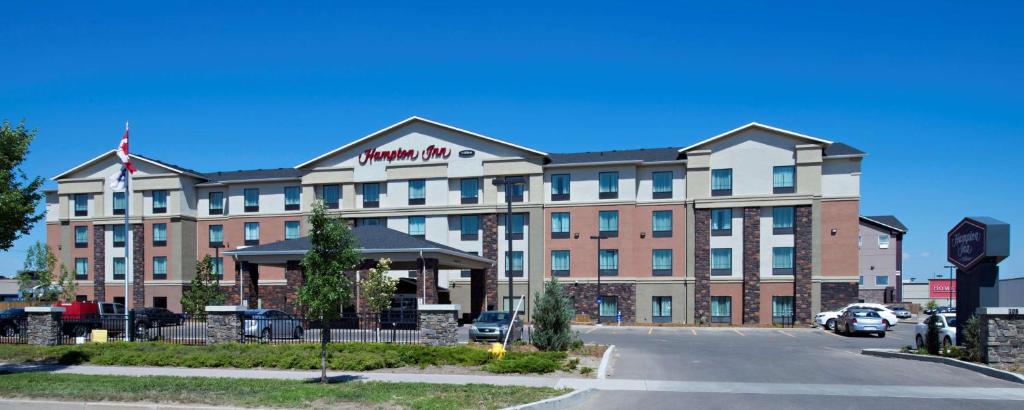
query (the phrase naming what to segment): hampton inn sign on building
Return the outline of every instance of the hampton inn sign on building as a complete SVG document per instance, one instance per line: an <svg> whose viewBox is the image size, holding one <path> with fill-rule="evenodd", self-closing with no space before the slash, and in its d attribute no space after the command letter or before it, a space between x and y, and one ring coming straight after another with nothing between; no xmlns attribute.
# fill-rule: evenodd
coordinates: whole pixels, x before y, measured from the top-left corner
<svg viewBox="0 0 1024 410"><path fill-rule="evenodd" d="M214 172L200 172L139 155L130 199L102 182L119 164L113 151L99 156L54 177L59 187L47 194L47 241L64 265L75 268L80 298L112 301L123 293L125 263L132 263L136 278L132 303L180 309L181 290L191 280L198 257L220 255L214 265L223 275L222 285L236 301L241 286L263 306L288 309L301 279L294 264L261 266L257 263L235 263L240 249L300 238L307 230L305 219L314 200L323 200L331 213L350 220L354 226L382 225L437 249L479 255L480 260L499 261L488 268L437 271L435 292L424 291L429 304L445 293L469 315L490 308L505 307L509 275L516 295L535 294L551 277L558 277L581 314L634 322L763 324L810 321L813 313L857 301L859 185L863 152L841 143L754 123L684 146L612 151L547 153L414 116L291 168ZM132 208L132 261L125 261L126 234L121 216L128 200ZM495 185L494 179L521 177L525 184ZM506 224L506 194L513 201L510 223ZM600 253L591 236L602 235Z"/></svg>

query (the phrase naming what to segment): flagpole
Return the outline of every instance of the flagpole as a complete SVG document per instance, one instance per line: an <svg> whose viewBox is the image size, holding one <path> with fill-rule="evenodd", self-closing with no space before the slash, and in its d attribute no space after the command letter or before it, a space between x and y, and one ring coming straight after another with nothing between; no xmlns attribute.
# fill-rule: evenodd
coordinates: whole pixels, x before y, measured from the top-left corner
<svg viewBox="0 0 1024 410"><path fill-rule="evenodd" d="M133 262L130 257L132 248L134 243L134 238L130 229L129 220L131 205L131 184L130 186L131 174L126 165L122 165L125 176L125 213L124 226L126 239L125 254L125 258L124 299L125 303L124 308L125 321L124 334L125 341L130 341L129 334L132 330L129 321L129 308L130 304L129 291L130 282L133 272ZM126 136L128 131L128 123L126 120Z"/></svg>

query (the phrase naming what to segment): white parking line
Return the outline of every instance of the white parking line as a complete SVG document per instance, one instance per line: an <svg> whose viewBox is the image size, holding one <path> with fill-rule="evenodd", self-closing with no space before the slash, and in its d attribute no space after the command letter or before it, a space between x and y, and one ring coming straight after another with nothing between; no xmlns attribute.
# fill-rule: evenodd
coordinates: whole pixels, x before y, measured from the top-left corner
<svg viewBox="0 0 1024 410"><path fill-rule="evenodd" d="M585 333L585 334L589 334L597 330L599 328L595 327L592 327L591 329L586 332Z"/></svg>

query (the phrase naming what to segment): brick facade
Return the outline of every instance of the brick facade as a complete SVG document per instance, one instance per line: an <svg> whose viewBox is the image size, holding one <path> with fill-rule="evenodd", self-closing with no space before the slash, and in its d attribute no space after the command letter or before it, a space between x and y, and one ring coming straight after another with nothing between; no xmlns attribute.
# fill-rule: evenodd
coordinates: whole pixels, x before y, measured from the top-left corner
<svg viewBox="0 0 1024 410"><path fill-rule="evenodd" d="M826 282L821 284L821 311L835 311L851 303L857 302L858 296L858 284L855 282Z"/></svg>
<svg viewBox="0 0 1024 410"><path fill-rule="evenodd" d="M695 267L694 276L695 280L694 317L697 324L706 324L710 323L710 242L710 209L695 209L694 227L695 231L694 253Z"/></svg>
<svg viewBox="0 0 1024 410"><path fill-rule="evenodd" d="M597 318L599 311L596 303L597 299L597 283L562 283L563 291L573 299L573 303L577 314L584 314L593 319ZM633 323L636 319L635 302L636 292L635 283L602 283L600 293L604 296L615 296L617 300L617 309L622 315L623 323Z"/></svg>
<svg viewBox="0 0 1024 410"><path fill-rule="evenodd" d="M743 208L743 284L742 312L743 324L758 324L760 308L760 218L761 208L753 207Z"/></svg>
<svg viewBox="0 0 1024 410"><path fill-rule="evenodd" d="M93 296L95 301L105 301L105 231L103 225L94 225L92 230L93 232Z"/></svg>
<svg viewBox="0 0 1024 410"><path fill-rule="evenodd" d="M417 298L421 298L427 304L438 304L438 298L437 286L438 282L438 259L427 258L418 260L419 267L416 273L417 282L416 291Z"/></svg>
<svg viewBox="0 0 1024 410"><path fill-rule="evenodd" d="M498 281L498 267L497 263L501 263L501 259L498 258L498 229L497 214L482 215L481 227L483 232L482 251L483 257L498 262L494 265L484 270L485 302L486 306L483 306L483 310L488 310L498 305L497 285Z"/></svg>
<svg viewBox="0 0 1024 410"><path fill-rule="evenodd" d="M812 209L808 206L795 207L794 239L795 243L794 278L794 324L809 324L812 318L811 303L812 248Z"/></svg>
<svg viewBox="0 0 1024 410"><path fill-rule="evenodd" d="M144 224L132 224L132 247L131 251L132 265L132 307L145 307L145 277L146 267L145 240L146 240Z"/></svg>

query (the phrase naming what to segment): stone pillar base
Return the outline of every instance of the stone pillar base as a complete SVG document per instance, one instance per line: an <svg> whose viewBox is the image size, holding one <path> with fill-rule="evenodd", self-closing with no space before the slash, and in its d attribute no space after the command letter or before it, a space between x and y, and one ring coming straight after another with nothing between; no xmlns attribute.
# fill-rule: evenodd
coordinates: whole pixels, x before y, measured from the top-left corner
<svg viewBox="0 0 1024 410"><path fill-rule="evenodd" d="M242 341L242 313L246 309L241 306L206 306L205 310L207 315L207 325L206 344L209 345L220 343L237 343Z"/></svg>
<svg viewBox="0 0 1024 410"><path fill-rule="evenodd" d="M418 319L420 343L432 346L453 346L457 344L457 329L458 327L457 316L462 306L455 304L440 305L435 304L433 305L419 305Z"/></svg>
<svg viewBox="0 0 1024 410"><path fill-rule="evenodd" d="M26 307L25 311L27 315L27 333L28 343L34 345L53 346L61 344L62 332L62 315L65 310L63 307Z"/></svg>
<svg viewBox="0 0 1024 410"><path fill-rule="evenodd" d="M1024 365L1024 307L982 307L977 309L977 315L980 323L980 342L981 358L983 362L1000 367L1010 365ZM963 344L963 340L958 340L958 344ZM959 326L966 326L965 323Z"/></svg>

